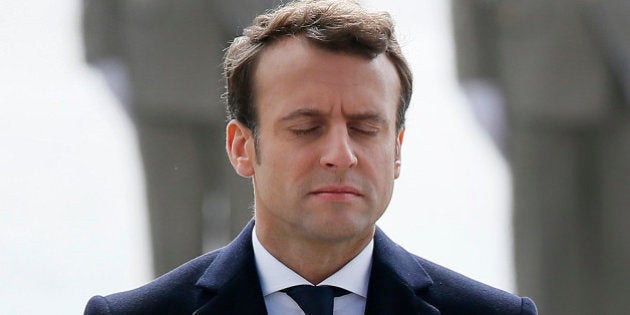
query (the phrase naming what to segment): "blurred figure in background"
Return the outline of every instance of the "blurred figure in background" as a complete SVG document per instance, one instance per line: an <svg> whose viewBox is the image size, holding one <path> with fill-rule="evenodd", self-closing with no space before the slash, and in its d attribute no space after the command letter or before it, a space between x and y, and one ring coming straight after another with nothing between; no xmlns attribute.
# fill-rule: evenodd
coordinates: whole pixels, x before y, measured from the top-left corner
<svg viewBox="0 0 630 315"><path fill-rule="evenodd" d="M517 283L520 293L535 299L542 314L560 315L599 314L616 315L627 314L630 307L630 245L630 90L630 2L625 0L532 0L528 1L496 0L453 0L452 4L459 79L476 113L510 161L513 174L515 250Z"/></svg>
<svg viewBox="0 0 630 315"><path fill-rule="evenodd" d="M139 147L144 167L153 255L154 273L158 276L201 253L228 243L251 217L251 185L233 173L225 155L224 133L226 117L223 104L219 101L223 88L221 69L223 50L245 25L249 25L255 15L273 6L273 0L246 0L230 1L208 0L157 0L151 1L129 0L83 0L83 33L87 61L102 72L110 88L125 108L136 128Z"/></svg>

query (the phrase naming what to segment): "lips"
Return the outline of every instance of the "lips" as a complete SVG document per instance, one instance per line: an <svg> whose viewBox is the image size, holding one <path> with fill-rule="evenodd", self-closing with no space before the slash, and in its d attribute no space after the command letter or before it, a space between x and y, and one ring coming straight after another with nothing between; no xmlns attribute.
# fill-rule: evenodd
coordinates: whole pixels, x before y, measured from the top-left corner
<svg viewBox="0 0 630 315"><path fill-rule="evenodd" d="M347 200L363 196L359 190L351 186L325 186L327 187L322 187L315 190L310 193L311 195L328 200L339 201Z"/></svg>

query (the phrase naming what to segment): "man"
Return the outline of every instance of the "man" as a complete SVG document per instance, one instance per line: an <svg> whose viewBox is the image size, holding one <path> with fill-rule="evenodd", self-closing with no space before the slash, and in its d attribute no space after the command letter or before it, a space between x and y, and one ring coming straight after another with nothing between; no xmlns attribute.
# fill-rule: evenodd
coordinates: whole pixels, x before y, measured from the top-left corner
<svg viewBox="0 0 630 315"><path fill-rule="evenodd" d="M226 43L259 12L271 6L273 0L154 0L150 1L128 0L83 0L83 34L87 61L102 72L111 89L124 106L135 128L144 170L153 259L154 275L159 276L203 253L205 249L215 249L228 243L251 217L251 185L234 174L222 153L224 128L224 108L218 104L222 88L220 63Z"/></svg>
<svg viewBox="0 0 630 315"><path fill-rule="evenodd" d="M231 163L239 175L253 178L255 197L255 218L229 246L200 257L138 289L105 297L95 296L88 304L85 314L351 314L502 314L537 314L532 301L484 285L407 252L387 238L375 225L390 201L394 183L400 172L405 113L411 97L412 76L393 34L392 22L387 14L367 12L353 1L311 0L294 2L261 16L232 43L225 57L228 106L231 119L227 127L227 150Z"/></svg>
<svg viewBox="0 0 630 315"><path fill-rule="evenodd" d="M505 139L514 182L514 224L517 285L520 293L534 297L542 313L558 315L627 314L630 304L627 294L630 290L630 211L630 74L630 1L622 0L540 0L518 1L478 0L453 0L453 14L459 78L473 101L486 108L492 105L492 95L502 95L503 102L495 102L497 112L504 111L507 119Z"/></svg>

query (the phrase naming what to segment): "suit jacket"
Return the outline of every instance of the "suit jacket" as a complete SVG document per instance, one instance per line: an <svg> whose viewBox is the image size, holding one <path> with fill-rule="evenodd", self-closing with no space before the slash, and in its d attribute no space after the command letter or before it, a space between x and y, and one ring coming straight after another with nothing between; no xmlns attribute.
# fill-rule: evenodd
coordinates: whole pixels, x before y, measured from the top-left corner
<svg viewBox="0 0 630 315"><path fill-rule="evenodd" d="M626 31L630 26L630 2L626 0L527 0L452 0L453 17L458 73L462 81L478 79L493 81L503 92L512 123L538 124L571 127L586 127L599 124L618 114L617 110L621 103L627 105L630 94L630 37Z"/></svg>
<svg viewBox="0 0 630 315"><path fill-rule="evenodd" d="M95 296L88 303L85 314L227 314L267 314L256 267L251 239L253 220L234 241L225 247L197 258L148 284L134 290L114 294L106 297ZM389 239L381 230L377 229L374 241L374 253L365 314L471 315L528 315L537 314L535 306L529 298L522 298L475 281L409 253Z"/></svg>

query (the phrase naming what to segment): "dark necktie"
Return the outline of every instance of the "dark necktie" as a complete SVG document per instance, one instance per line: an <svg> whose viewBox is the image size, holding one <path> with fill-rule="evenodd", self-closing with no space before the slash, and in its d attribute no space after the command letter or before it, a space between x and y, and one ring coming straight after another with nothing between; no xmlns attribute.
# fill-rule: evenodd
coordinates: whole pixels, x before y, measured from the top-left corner
<svg viewBox="0 0 630 315"><path fill-rule="evenodd" d="M334 297L342 296L349 293L348 291L337 287L329 286L298 285L282 290L294 300L307 315L333 315L333 305Z"/></svg>

